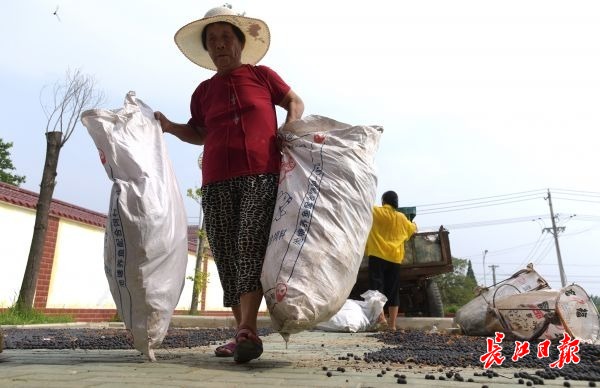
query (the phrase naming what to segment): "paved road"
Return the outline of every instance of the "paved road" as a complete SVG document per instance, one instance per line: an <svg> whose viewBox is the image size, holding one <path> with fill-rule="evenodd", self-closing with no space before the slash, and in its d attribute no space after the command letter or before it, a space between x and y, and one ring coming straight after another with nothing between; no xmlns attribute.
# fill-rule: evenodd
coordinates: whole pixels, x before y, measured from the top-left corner
<svg viewBox="0 0 600 388"><path fill-rule="evenodd" d="M322 387L379 387L398 386L397 379L393 374L405 374L408 387L422 386L449 387L523 387L513 376L514 370L502 368L497 370L500 376L491 379L473 374L482 369L466 368L459 371L465 379L472 378L474 382L443 381L438 379L445 374L437 367L427 366L393 365L351 360L339 360L339 356L357 355L378 350L385 345L366 333L331 333L313 331L293 335L287 348L279 333L264 337L265 352L262 357L247 364L237 365L229 358L216 358L213 354L213 346L178 349L161 349L156 352L157 362L153 363L147 361L134 350L6 350L0 354L0 387L144 387ZM564 380L545 380L545 386L563 387ZM572 381L571 387L586 387L589 383ZM424 379L427 374L436 375L436 381ZM328 377L323 367L332 372L332 376ZM344 372L336 370L339 366L345 368Z"/></svg>

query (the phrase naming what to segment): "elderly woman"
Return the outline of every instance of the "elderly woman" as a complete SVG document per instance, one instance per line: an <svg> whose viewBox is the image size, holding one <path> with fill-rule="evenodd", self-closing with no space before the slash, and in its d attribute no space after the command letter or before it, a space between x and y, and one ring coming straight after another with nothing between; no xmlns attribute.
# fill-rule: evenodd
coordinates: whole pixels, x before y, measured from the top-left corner
<svg viewBox="0 0 600 388"><path fill-rule="evenodd" d="M186 57L198 65L216 71L215 75L201 83L191 97L191 117L186 124L173 123L160 112L154 112L165 133L171 133L183 141L204 146L202 176L202 200L208 240L215 260L224 294L224 306L232 309L237 325L235 340L214 350L217 356L233 356L236 362L243 363L259 357L263 352L262 343L257 334L257 313L263 297L260 278L276 198L281 156L277 143L277 121L275 104L287 110L286 123L301 118L304 108L302 101L273 69L255 64L267 53L270 40L269 28L262 20L241 16L225 6L208 10L206 16L181 28L175 35L175 42Z"/></svg>

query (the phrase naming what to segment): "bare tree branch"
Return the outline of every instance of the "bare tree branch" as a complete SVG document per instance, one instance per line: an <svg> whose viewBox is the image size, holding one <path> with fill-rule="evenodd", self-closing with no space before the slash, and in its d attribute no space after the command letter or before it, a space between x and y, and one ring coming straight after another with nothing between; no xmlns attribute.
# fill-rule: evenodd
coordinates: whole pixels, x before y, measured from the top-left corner
<svg viewBox="0 0 600 388"><path fill-rule="evenodd" d="M65 78L63 82L57 82L53 88L52 102L51 107L43 103L43 94L46 88L43 88L40 94L40 98L43 110L47 118L46 133L56 131L62 133L62 140L60 146L62 147L70 137L79 121L78 119L81 113L85 110L101 104L104 98L103 94L95 89L95 81L93 77L82 73L79 68L73 71L67 70Z"/></svg>

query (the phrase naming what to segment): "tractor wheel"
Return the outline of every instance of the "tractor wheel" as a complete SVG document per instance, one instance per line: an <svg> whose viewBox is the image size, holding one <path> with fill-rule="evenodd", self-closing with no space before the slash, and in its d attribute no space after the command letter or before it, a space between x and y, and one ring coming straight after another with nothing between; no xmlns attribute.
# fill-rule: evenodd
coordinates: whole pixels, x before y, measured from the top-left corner
<svg viewBox="0 0 600 388"><path fill-rule="evenodd" d="M444 317L444 310L441 293L437 284L434 280L429 280L427 286L426 292L427 296L427 301L429 312L430 317Z"/></svg>

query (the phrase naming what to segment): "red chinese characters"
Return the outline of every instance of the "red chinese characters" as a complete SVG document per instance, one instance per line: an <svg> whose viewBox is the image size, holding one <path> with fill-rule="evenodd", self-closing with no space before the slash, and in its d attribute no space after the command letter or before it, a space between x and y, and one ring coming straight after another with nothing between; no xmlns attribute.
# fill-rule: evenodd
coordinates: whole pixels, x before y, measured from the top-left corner
<svg viewBox="0 0 600 388"><path fill-rule="evenodd" d="M562 339L557 347L559 354L559 359L549 364L549 367L561 369L565 364L572 363L580 363L580 358L577 353L580 349L579 345L580 339L572 339L569 334L565 332ZM505 359L501 352L503 348L500 344L506 335L500 332L495 332L494 338L486 338L487 352L480 357L480 361L484 364L484 368L488 369L495 364L502 365ZM511 361L516 362L530 353L530 343L527 341L515 341L515 346ZM547 339L538 343L537 348L537 358L549 358L551 341Z"/></svg>
<svg viewBox="0 0 600 388"><path fill-rule="evenodd" d="M546 339L538 344L537 351L537 356L538 358L542 358L549 357L549 348L551 343L549 339Z"/></svg>
<svg viewBox="0 0 600 388"><path fill-rule="evenodd" d="M520 342L522 341L515 341L515 349L513 355L511 359L515 362L524 357L530 353L530 345L528 341Z"/></svg>
<svg viewBox="0 0 600 388"><path fill-rule="evenodd" d="M487 369L491 367L494 363L500 365L501 365L505 359L501 354L502 347L499 345L502 341L505 335L500 332L495 332L495 338L487 338L487 352L480 357L480 361L484 364L484 368Z"/></svg>
<svg viewBox="0 0 600 388"><path fill-rule="evenodd" d="M571 339L568 333L564 333L564 337L563 338L558 346L559 353L559 359L548 365L552 368L557 368L561 369L565 364L570 363L576 363L576 364L580 362L580 357L576 354L579 350L579 339Z"/></svg>

